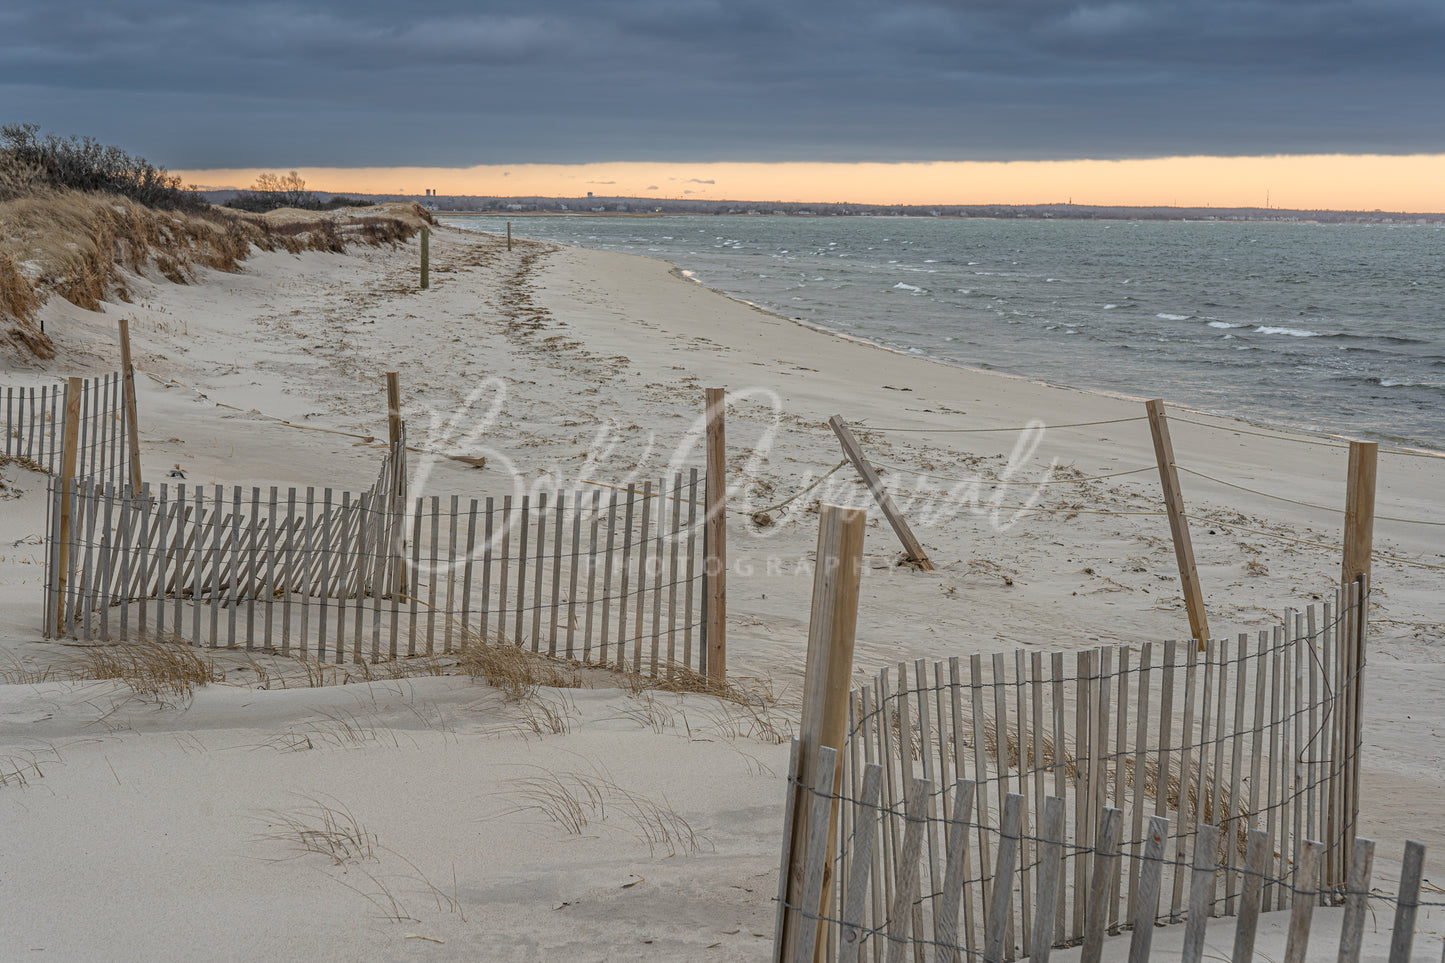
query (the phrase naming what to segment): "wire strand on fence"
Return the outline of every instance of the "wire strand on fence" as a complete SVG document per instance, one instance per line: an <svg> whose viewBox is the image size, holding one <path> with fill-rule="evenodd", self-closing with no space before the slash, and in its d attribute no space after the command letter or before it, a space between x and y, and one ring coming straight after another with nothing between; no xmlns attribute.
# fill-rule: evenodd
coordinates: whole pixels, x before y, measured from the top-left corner
<svg viewBox="0 0 1445 963"><path fill-rule="evenodd" d="M1018 432L1029 430L1047 430L1117 424L1147 420L1146 416L1084 422L1048 425L1028 425L1016 427L976 428L933 428L911 427L876 427L859 424L852 426L861 431L896 433L973 433Z"/></svg>
<svg viewBox="0 0 1445 963"><path fill-rule="evenodd" d="M1009 479L986 480L982 479L966 479L929 473L917 469L900 466L874 460L870 460L875 467L882 468L901 473L961 484L987 484L991 486L1006 485L1033 485L1081 483L1131 475L1140 473L1157 471L1156 466L1151 466L1098 475L1073 478L1051 478L1038 480L1022 479L1017 480Z"/></svg>
<svg viewBox="0 0 1445 963"><path fill-rule="evenodd" d="M1177 921L1185 879L1198 879L1187 853L1200 821L1228 827L1219 857L1225 890L1204 903L1231 916L1245 881L1270 910L1319 892L1297 868L1304 839L1324 839L1331 870L1325 889L1338 893L1357 819L1350 787L1358 776L1358 735L1350 714L1358 699L1364 624L1371 593L1350 588L1319 621L1313 607L1292 614L1257 642L1213 640L1196 660L1193 639L1164 644L1162 660L1150 659L1151 646L1121 646L1078 653L1077 672L1055 656L958 662L899 664L896 687L886 667L852 699L840 792L830 783L805 798L840 802L841 840L874 833L878 848L858 874L850 847L839 846L834 879L872 879L873 901L850 891L825 908L789 906L807 918L835 920L849 948L862 936L893 953L906 946L976 953L1001 935L997 930L978 941L977 919L1023 934L1022 955L1029 955L1029 886L1025 874L1041 873L1045 844L1054 845L1071 867L1062 874L1054 945L1080 937L1082 900L1103 900L1111 931L1130 924L1118 908L1139 903L1145 865L1169 880L1158 896L1168 908L1146 910L1142 919ZM1005 793L1026 801L1034 789L1039 808L1047 794L1073 801L1074 838L1040 835L1033 816L1016 833L988 816L992 796L1002 811ZM1089 867L1105 856L1094 831L1101 805L1135 812L1111 889L1088 885ZM966 908L1008 892L1009 907L971 919L962 930L940 898L956 901L961 877ZM1178 830L1161 853L1139 814L1163 809ZM1245 828L1274 841L1263 867L1243 863ZM977 798L976 816L950 819L949 793L955 788ZM886 791L882 798L858 792L863 766L876 767ZM966 848L979 862L955 867L955 842L961 829ZM989 851L1012 853L995 873ZM949 865L942 890L938 872L945 848ZM1003 957L1008 960L1020 946L1008 936ZM1006 871L1015 882L1001 890L995 877ZM1137 724L1131 715L1126 729L1124 707L1139 705ZM1108 714L1118 705L1118 736ZM1230 701L1237 707L1231 724L1224 713ZM925 796L916 799L920 765ZM1148 691L1162 695L1151 711ZM1058 790L1044 793L1046 774Z"/></svg>
<svg viewBox="0 0 1445 963"><path fill-rule="evenodd" d="M1284 441L1340 450L1348 450L1350 444L1320 440L1299 435L1300 429L1280 428L1278 434L1274 434L1247 429L1232 425L1211 424L1182 417L1171 413L1169 421L1188 424L1209 429L1266 438L1275 441ZM1385 454L1434 459L1445 459L1445 453L1401 447L1380 447L1379 454Z"/></svg>
<svg viewBox="0 0 1445 963"><path fill-rule="evenodd" d="M1340 550L1340 545L1309 540L1253 528L1197 513L1191 513L1192 518L1217 527L1254 534L1283 541L1335 552ZM1445 570L1445 565L1436 564L1392 554L1374 548L1371 553L1373 557L1397 564L1413 567L1441 570Z"/></svg>
<svg viewBox="0 0 1445 963"><path fill-rule="evenodd" d="M1239 485L1180 465L1174 464L1176 469L1185 473L1238 490L1283 502L1338 515L1344 514L1344 508L1334 508L1301 501ZM1372 517L1377 521L1384 521L1431 526L1445 526L1445 521L1431 521L1420 519L1403 518L1376 514Z"/></svg>
<svg viewBox="0 0 1445 963"><path fill-rule="evenodd" d="M783 508L810 492L832 475L848 464L847 459L843 459L826 472L800 491L778 503L767 507L750 511L741 509L735 509L729 510L734 514L752 517L760 514L769 513Z"/></svg>

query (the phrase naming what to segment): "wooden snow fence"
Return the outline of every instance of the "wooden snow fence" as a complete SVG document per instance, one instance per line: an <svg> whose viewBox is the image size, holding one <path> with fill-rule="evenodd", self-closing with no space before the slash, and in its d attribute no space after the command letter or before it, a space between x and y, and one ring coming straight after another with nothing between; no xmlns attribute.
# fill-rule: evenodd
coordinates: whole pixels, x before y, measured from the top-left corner
<svg viewBox="0 0 1445 963"><path fill-rule="evenodd" d="M683 665L704 673L699 473L621 490L547 493L468 500L406 495L403 437L368 492L150 485L135 493L85 481L65 492L52 482L51 548L47 558L46 634L103 640L172 635L199 646L256 649L323 659L365 661L456 651L471 637L508 642L539 652L656 675ZM59 544L59 508L70 499L71 536L64 552Z"/></svg>
<svg viewBox="0 0 1445 963"><path fill-rule="evenodd" d="M1177 922L1190 917L1191 853L1204 853L1211 887L1210 915L1243 915L1256 898L1263 909L1283 909L1302 891L1330 901L1343 895L1358 853L1355 836L1359 799L1360 689L1368 595L1363 578L1325 604L1287 612L1273 630L1232 640L1115 646L1069 653L1018 652L898 665L850 694L848 734L826 774L805 782L795 750L787 809L782 880L803 879L801 902L790 906L786 882L779 887L778 960L812 960L804 944L829 947L828 959L955 960L966 954L1004 962L1119 931L1140 919ZM830 806L838 811L834 862L824 867ZM788 851L796 826L808 832L806 863ZM834 766L842 766L841 791L831 793ZM823 919L822 926L798 926L798 919Z"/></svg>
<svg viewBox="0 0 1445 963"><path fill-rule="evenodd" d="M802 918L822 922L829 942L820 945L818 925L798 926L791 944L775 948L774 958L789 963L811 963L815 960L949 963L976 956L989 963L1012 959L1023 944L1032 963L1047 963L1055 946L1080 946L1080 963L1099 963L1106 937L1130 930L1128 961L1139 963L1164 954L1151 952L1156 924L1184 922L1180 963L1202 963L1210 918L1234 915L1231 963L1253 963L1260 913L1290 909L1285 962L1304 963L1316 905L1344 903L1337 957L1340 963L1359 963L1370 900L1394 904L1389 963L1410 962L1417 914L1421 903L1424 845L1406 842L1398 893L1392 897L1370 890L1375 842L1351 837L1346 877L1337 886L1326 882L1323 859L1328 844L1304 839L1286 875L1277 872L1273 842L1267 829L1248 829L1242 848L1229 829L1204 822L1187 835L1194 843L1187 863L1167 817L1150 815L1138 851L1122 841L1128 816L1123 810L1104 805L1087 831L1070 833L1065 798L1045 796L1040 829L1030 834L1025 825L1026 796L1006 792L997 826L981 819L986 792L974 780L958 779L947 819L935 815L933 781L918 776L912 780L900 814L904 827L895 860L878 860L874 842L889 839L886 819L895 812L880 799L887 767L873 762L864 767L862 805L851 833L853 860L845 875L846 889L837 917L800 913ZM1063 897L1069 885L1068 855L1084 852L1092 855L1086 889L1072 904ZM937 827L943 831L947 856L941 883L929 876L927 846ZM820 785L828 788L837 759L835 749L820 747L816 764ZM816 810L812 826L826 825L829 790L805 793L806 802ZM810 860L805 872L808 896L821 891L822 860ZM1169 878L1187 880L1187 906L1171 908ZM975 836L992 844L978 849L983 876L972 878L970 847ZM1139 881L1126 906L1119 905L1117 887L1125 874ZM1035 911L1027 924L1010 914L1019 897ZM936 906L931 928L920 925L919 905L928 900ZM1078 936L1062 939L1076 907L1082 920ZM970 930L982 931L982 944L974 949L963 945ZM881 901L889 915L870 920L868 906ZM1231 866L1231 855L1243 848L1243 863ZM1232 896L1227 880L1233 875L1240 884ZM798 742L794 742L793 769L798 769ZM983 898L971 900L971 885Z"/></svg>
<svg viewBox="0 0 1445 963"><path fill-rule="evenodd" d="M130 477L130 444L122 373L110 373L82 380L77 431L77 450L76 477L123 487ZM65 429L66 385L58 383L38 386L0 386L0 406L4 419L4 454L9 457L33 462L52 475L60 472Z"/></svg>

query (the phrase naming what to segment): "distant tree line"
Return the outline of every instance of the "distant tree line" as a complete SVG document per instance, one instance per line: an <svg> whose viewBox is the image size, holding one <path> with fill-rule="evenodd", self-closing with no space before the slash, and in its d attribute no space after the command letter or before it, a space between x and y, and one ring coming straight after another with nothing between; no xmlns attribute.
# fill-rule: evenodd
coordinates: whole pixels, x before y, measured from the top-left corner
<svg viewBox="0 0 1445 963"><path fill-rule="evenodd" d="M1085 220L1162 220L1302 221L1328 223L1397 223L1405 221L1445 224L1445 213L1414 214L1382 211L1336 211L1251 208L1091 206L1065 203L1025 205L872 205L842 202L808 202L717 200L688 198L432 196L423 198L407 195L368 195L378 200L418 201L431 206L433 210L477 213L652 214L844 216L876 216Z"/></svg>
<svg viewBox="0 0 1445 963"><path fill-rule="evenodd" d="M199 210L209 206L204 197L195 191L183 188L179 177L117 147L104 145L90 137L60 137L52 133L42 136L38 124L16 123L0 126L0 163L12 171L21 171L52 187L117 194L151 207L164 209Z"/></svg>
<svg viewBox="0 0 1445 963"><path fill-rule="evenodd" d="M305 180L293 169L287 174L261 173L251 188L239 192L225 203L226 207L257 213L261 213L282 208L291 208L307 210L332 210L337 208L370 206L375 202L337 195L324 202L317 198L315 193L307 188Z"/></svg>

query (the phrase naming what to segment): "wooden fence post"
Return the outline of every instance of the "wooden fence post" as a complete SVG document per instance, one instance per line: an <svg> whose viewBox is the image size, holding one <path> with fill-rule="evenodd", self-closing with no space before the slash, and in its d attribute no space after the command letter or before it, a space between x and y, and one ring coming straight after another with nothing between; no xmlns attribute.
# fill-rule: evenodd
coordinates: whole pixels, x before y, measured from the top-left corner
<svg viewBox="0 0 1445 963"><path fill-rule="evenodd" d="M1207 619L1190 537L1189 527L1176 468L1169 430L1162 400L1154 399L1145 403L1151 429L1165 501L1192 635L1202 652L1209 633Z"/></svg>
<svg viewBox="0 0 1445 963"><path fill-rule="evenodd" d="M725 417L726 391L722 388L706 388L705 393L706 434L705 517L705 583L707 666L708 678L717 682L726 682L726 586L727 564L726 535L726 474ZM809 761L812 757L813 748L809 748Z"/></svg>
<svg viewBox="0 0 1445 963"><path fill-rule="evenodd" d="M141 491L142 479L139 446L137 412L138 410L130 341L127 319L121 318L119 324L125 414L127 425L129 453L129 475L132 492L137 494Z"/></svg>
<svg viewBox="0 0 1445 963"><path fill-rule="evenodd" d="M57 597L55 617L55 637L60 638L65 630L65 619L67 576L69 565L71 522L71 495L74 488L78 450L78 436L83 385L81 377L69 377L65 392L65 414L61 468L58 481L62 497L59 513L58 539L55 576L57 588Z"/></svg>
<svg viewBox="0 0 1445 963"><path fill-rule="evenodd" d="M840 442L845 454L868 486L882 512L902 544L909 563L924 571L933 571L934 567L872 467L850 429L839 415L835 415L828 421Z"/></svg>
<svg viewBox="0 0 1445 963"><path fill-rule="evenodd" d="M508 220L506 233L507 241L507 249L509 252L513 250L511 228L511 222Z"/></svg>
<svg viewBox="0 0 1445 963"><path fill-rule="evenodd" d="M1342 587L1353 583L1359 574L1370 574L1375 503L1377 457L1378 447L1376 443L1351 441L1349 450L1341 582Z"/></svg>
<svg viewBox="0 0 1445 963"><path fill-rule="evenodd" d="M403 470L398 459L404 454L400 447L403 437L403 423L400 404L399 373L394 371L385 372L387 398L389 451L392 457L393 484L385 508L386 516L390 521L405 510L405 502L400 485L395 482ZM389 520L387 539L395 563L392 567L392 584L386 587L388 592L403 595L407 592L407 581L404 560L404 552L398 554L397 540L393 534Z"/></svg>
<svg viewBox="0 0 1445 963"><path fill-rule="evenodd" d="M824 746L844 753L866 515L863 510L824 505L821 510L799 736L801 786L823 791L816 783L818 750ZM786 914L780 946L791 946L797 926L805 925L795 909L801 906L807 913L822 915L831 898L838 806L836 797L829 807L824 881L817 905L803 906L804 847L810 833L805 794L799 795L789 852L786 905L793 908ZM837 796L844 768L839 765L827 790ZM817 945L820 954L827 944L820 920Z"/></svg>
<svg viewBox="0 0 1445 963"><path fill-rule="evenodd" d="M385 372L387 397L389 442L391 446L395 447L401 436L402 422L399 391L399 373L394 371Z"/></svg>
<svg viewBox="0 0 1445 963"><path fill-rule="evenodd" d="M420 288L424 290L429 289L429 231L428 227L422 227L420 234Z"/></svg>

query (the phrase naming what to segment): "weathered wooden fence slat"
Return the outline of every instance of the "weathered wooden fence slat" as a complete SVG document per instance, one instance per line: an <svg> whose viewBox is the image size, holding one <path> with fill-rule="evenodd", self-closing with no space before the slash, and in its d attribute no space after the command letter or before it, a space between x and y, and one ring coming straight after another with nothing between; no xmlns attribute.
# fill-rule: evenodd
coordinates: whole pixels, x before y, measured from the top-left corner
<svg viewBox="0 0 1445 963"><path fill-rule="evenodd" d="M614 491L605 507L599 492L523 495L519 505L487 499L481 519L478 499L416 495L403 505L385 485L388 465L377 485L366 491L163 485L156 491L87 480L53 482L47 504L50 550L46 553L45 631L84 639L170 635L200 646L256 649L325 660L374 660L421 654L451 654L475 635L552 655L603 661L644 675L703 670L703 649L686 642L701 616L702 566L698 564L697 511L689 501L697 478L648 483L622 504ZM61 516L68 519L61 545Z"/></svg>
<svg viewBox="0 0 1445 963"><path fill-rule="evenodd" d="M129 460L130 445L129 418L121 390L122 378L118 372L82 379L76 426L77 440L75 478L112 484L119 492L131 487ZM4 401L0 414L3 418L4 452L8 456L33 462L52 475L60 470L61 440L65 433L65 411L61 403L66 386L60 383L23 386L7 385L2 388Z"/></svg>
<svg viewBox="0 0 1445 963"><path fill-rule="evenodd" d="M976 655L931 664L923 659L887 667L855 691L844 758L855 796L864 766L881 767L876 843L868 856L869 895L851 894L863 917L851 921L864 948L880 932L906 943L906 951L874 941L874 954L951 959L957 954L1039 955L1044 925L1050 945L1082 940L1086 946L1121 927L1137 933L1144 921L1200 923L1200 905L1207 916L1244 914L1247 935L1250 913L1291 907L1298 892L1344 895L1347 881L1328 875L1329 853L1353 851L1354 800L1358 737L1347 725L1315 740L1310 732L1310 712L1322 726L1358 701L1364 592L1343 595L1353 613L1322 619L1313 607L1285 612L1279 628L1230 640L1105 647L1076 653ZM906 790L920 778L939 788L925 800L914 881L903 876L910 843ZM1046 885L1045 806L1063 805L1068 846ZM837 872L846 879L857 867L848 842L871 816L844 804L839 819ZM997 857L1005 836L999 822L1012 798L1021 822L1012 842L1013 885L1000 886ZM973 813L965 826L950 822L959 779L973 784ZM978 868L960 873L958 863L977 854ZM1250 855L1250 839L1267 839L1269 847ZM843 931L835 927L827 939L842 947ZM829 918L840 919L844 904L834 901ZM917 885L913 899L899 900L908 885ZM1315 817L1308 806L1313 793L1321 800Z"/></svg>
<svg viewBox="0 0 1445 963"><path fill-rule="evenodd" d="M900 788L871 756L872 739L854 741L843 757L851 774L839 796L834 791L835 750L820 746L813 784L805 782L799 741L794 740L789 766L773 959L811 963L828 946L828 957L853 963L870 958L900 962L911 957L935 963L957 963L967 954L1002 963L1010 955L1008 922L1023 833L1023 795L1006 793L999 826L988 829L997 839L997 861L982 874L993 890L980 946L958 925L976 789L974 781L961 779L948 789L955 803L946 814L935 814L933 783L923 778L909 779L902 809L890 808L885 795ZM1220 904L1214 898L1225 851L1234 846L1213 823L1196 826L1192 862L1187 868L1187 912L1172 913L1158 904L1168 895L1163 870L1177 850L1169 839L1170 820L1151 815L1140 867L1138 895L1129 910L1130 963L1145 963L1154 956L1152 940L1157 924L1182 916L1186 922L1180 963L1201 963L1207 925ZM1322 894L1323 842L1304 839L1299 848L1301 864L1281 876L1266 829L1249 830L1231 960L1251 962L1268 882L1292 890L1284 963L1304 963L1315 908ZM1083 832L1067 825L1065 800L1050 795L1044 799L1035 873L1032 961L1048 963L1054 940L1059 875L1066 850L1082 848ZM1119 858L1124 812L1107 806L1089 837L1096 840L1079 963L1099 963L1112 906L1113 864ZM1340 963L1358 963L1370 883L1371 840L1355 839L1339 946ZM1408 963L1419 904L1424 848L1413 841L1406 846L1390 941L1390 963ZM838 823L843 884L833 900L821 905L828 849L828 810L836 801L850 815ZM939 822L946 853L941 889L920 893L929 822ZM870 684L852 694L850 721L856 731L881 735L895 725L879 716ZM800 851L786 844L804 807L808 807L810 836ZM893 844L894 857L877 858L890 837L885 824L889 819L902 824L902 836ZM931 906L932 927L921 928L918 907ZM804 881L796 892L786 884L790 876Z"/></svg>

